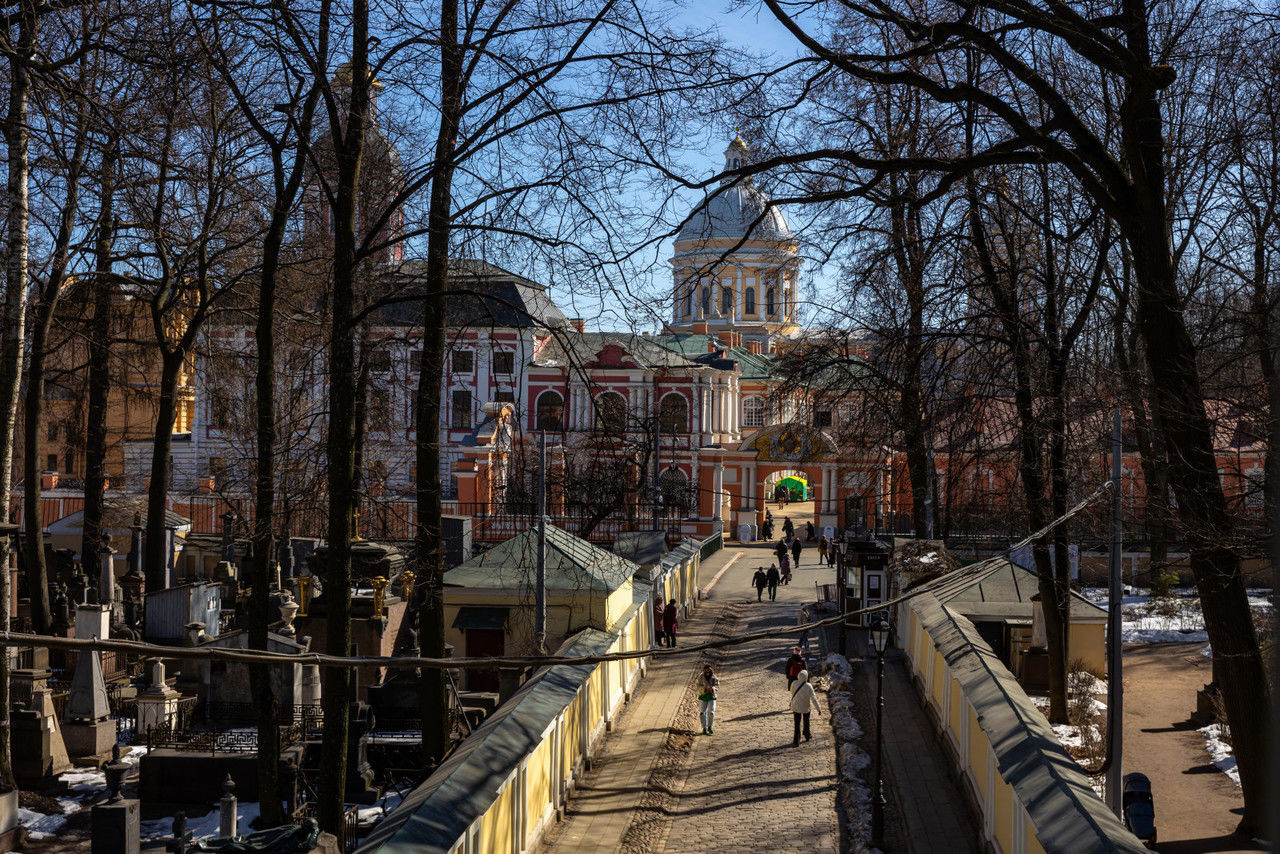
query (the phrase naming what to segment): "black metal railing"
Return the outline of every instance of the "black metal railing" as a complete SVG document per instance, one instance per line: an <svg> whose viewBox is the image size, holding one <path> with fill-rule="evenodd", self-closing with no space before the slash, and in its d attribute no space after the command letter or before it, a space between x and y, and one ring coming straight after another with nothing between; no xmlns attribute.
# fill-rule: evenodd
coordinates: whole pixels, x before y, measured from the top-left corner
<svg viewBox="0 0 1280 854"><path fill-rule="evenodd" d="M624 511L611 513L599 518L596 510L588 506L576 505L549 508L548 517L550 523L576 535L586 531L588 538L595 541L610 542L620 533L653 529L653 514L652 505L630 503ZM473 520L473 537L482 540L502 540L531 529L537 522L536 506L524 501L491 503L479 502L453 502L456 515L470 516ZM681 523L689 517L683 508L667 506L659 509L659 529L678 532Z"/></svg>
<svg viewBox="0 0 1280 854"><path fill-rule="evenodd" d="M719 551L723 546L723 532L717 532L703 541L700 550L700 560L705 560L712 555Z"/></svg>

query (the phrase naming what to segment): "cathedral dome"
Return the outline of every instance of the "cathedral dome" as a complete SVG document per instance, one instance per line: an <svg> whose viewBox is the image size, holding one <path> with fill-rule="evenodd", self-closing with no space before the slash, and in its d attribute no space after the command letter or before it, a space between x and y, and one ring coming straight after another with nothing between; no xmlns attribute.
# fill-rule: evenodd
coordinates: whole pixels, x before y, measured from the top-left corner
<svg viewBox="0 0 1280 854"><path fill-rule="evenodd" d="M747 239L784 242L792 242L794 238L784 215L754 183L749 177L739 179L727 175L716 190L696 208L677 236L677 242L730 239L735 240ZM736 169L745 164L748 151L746 144L739 138L735 138L726 151L725 171Z"/></svg>

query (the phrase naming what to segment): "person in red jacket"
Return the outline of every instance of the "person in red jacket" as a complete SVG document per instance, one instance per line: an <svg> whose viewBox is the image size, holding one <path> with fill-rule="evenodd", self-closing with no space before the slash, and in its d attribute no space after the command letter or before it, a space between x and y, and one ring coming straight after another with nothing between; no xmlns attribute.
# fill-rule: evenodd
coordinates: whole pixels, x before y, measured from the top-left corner
<svg viewBox="0 0 1280 854"><path fill-rule="evenodd" d="M676 599L671 599L666 606L663 612L663 628L666 638L668 646L672 647L676 646L676 642L678 626Z"/></svg>
<svg viewBox="0 0 1280 854"><path fill-rule="evenodd" d="M787 686L789 691L801 670L805 670L805 661L802 655L802 651L800 647L793 647L792 652L786 663Z"/></svg>

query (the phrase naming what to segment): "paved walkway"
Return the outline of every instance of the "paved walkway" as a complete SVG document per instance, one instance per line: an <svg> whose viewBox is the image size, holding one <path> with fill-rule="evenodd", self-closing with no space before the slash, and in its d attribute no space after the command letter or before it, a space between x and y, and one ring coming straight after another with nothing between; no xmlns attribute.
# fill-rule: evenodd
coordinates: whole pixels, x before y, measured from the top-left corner
<svg viewBox="0 0 1280 854"><path fill-rule="evenodd" d="M887 847L893 851L912 851L916 854L977 852L977 823L951 774L948 761L910 679L901 650L887 652L884 679L884 743L885 782L890 802L887 812L898 819L886 824ZM863 745L869 756L874 752L875 653L869 653L865 633L851 633L851 654L859 653L864 656L859 672L859 706L868 712Z"/></svg>
<svg viewBox="0 0 1280 854"><path fill-rule="evenodd" d="M1234 833L1243 805L1241 789L1211 763L1203 737L1189 717L1196 704L1196 691L1212 678L1212 660L1201 654L1205 642L1125 645L1123 666L1126 701L1124 705L1124 772L1144 772L1153 781L1158 843L1151 847L1165 854L1191 854L1261 850L1263 846Z"/></svg>
<svg viewBox="0 0 1280 854"><path fill-rule="evenodd" d="M812 721L813 741L793 750L783 664L790 642L770 639L730 648L710 656L722 680L714 736L701 736L691 684L699 663L685 656L655 660L639 691L611 734L598 761L569 804L567 819L549 835L544 848L554 852L601 851L739 851L761 849L808 854L839 849L833 736L825 715ZM807 552L791 586L780 587L777 602L757 603L749 581L757 565L771 557L763 548L730 546L703 565L704 585L731 562L695 615L682 626L681 643L690 645L713 634L739 634L796 623L798 605L812 600L817 550Z"/></svg>

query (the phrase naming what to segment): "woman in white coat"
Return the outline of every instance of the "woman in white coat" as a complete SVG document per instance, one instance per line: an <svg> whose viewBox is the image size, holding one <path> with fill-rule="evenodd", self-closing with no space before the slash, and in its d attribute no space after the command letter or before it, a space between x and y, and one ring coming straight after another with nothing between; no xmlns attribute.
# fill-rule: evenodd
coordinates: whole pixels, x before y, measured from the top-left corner
<svg viewBox="0 0 1280 854"><path fill-rule="evenodd" d="M790 708L793 714L794 726L793 747L799 747L802 728L805 741L809 741L811 737L810 724L810 714L815 711L820 715L821 711L816 693L809 681L809 675L807 670L802 670L797 676L794 684L791 689Z"/></svg>

